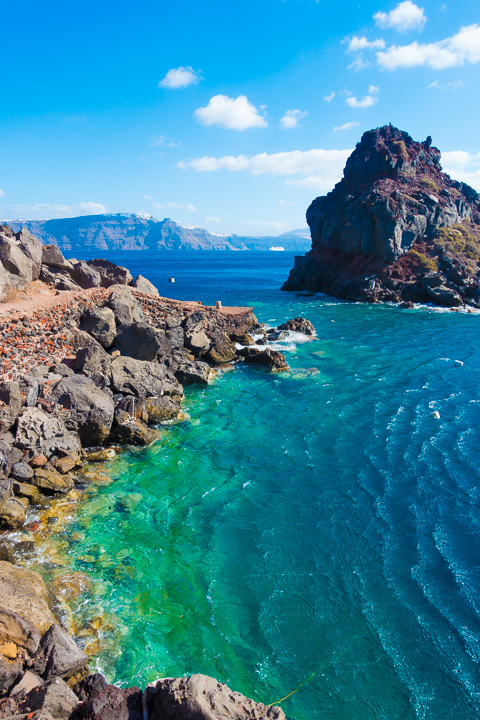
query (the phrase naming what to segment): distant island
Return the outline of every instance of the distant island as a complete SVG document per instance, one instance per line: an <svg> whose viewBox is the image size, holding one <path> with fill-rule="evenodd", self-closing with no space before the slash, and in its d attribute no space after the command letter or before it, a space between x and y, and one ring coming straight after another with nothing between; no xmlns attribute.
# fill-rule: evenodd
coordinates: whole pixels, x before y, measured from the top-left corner
<svg viewBox="0 0 480 720"><path fill-rule="evenodd" d="M112 214L89 215L80 217L44 220L16 220L8 221L9 226L16 232L25 227L45 245L55 244L65 252L90 251L98 256L98 251L149 250L190 250L269 251L272 247L280 246L286 251L307 251L311 246L311 240L308 228L291 231L275 237L257 237L214 234L201 227L185 227L168 218L160 221L152 216L142 213L120 213Z"/></svg>
<svg viewBox="0 0 480 720"><path fill-rule="evenodd" d="M343 178L330 193L314 200L307 211L307 220L312 236L312 249L303 257L298 257L288 279L283 286L283 290L307 290L324 293L346 300L374 302L432 303L449 307L470 306L480 309L480 198L477 192L465 183L454 180L441 170L439 149L433 147L430 136L423 142L416 142L405 132L389 125L366 132L347 161Z"/></svg>

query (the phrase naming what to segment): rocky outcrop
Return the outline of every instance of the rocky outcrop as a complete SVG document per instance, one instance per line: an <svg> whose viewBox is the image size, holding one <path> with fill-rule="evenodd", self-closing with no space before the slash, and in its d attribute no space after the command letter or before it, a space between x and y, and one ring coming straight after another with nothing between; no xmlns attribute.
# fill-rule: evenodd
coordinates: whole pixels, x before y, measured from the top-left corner
<svg viewBox="0 0 480 720"><path fill-rule="evenodd" d="M312 250L304 257L298 257L283 290L311 290L350 300L434 302L439 305L453 306L463 304L480 307L480 200L478 194L466 184L453 180L441 170L439 150L432 146L430 137L424 142L414 142L408 134L389 125L365 133L347 162L343 178L328 195L316 198L308 208L307 219L312 234ZM427 275L438 284L434 287L425 280Z"/></svg>

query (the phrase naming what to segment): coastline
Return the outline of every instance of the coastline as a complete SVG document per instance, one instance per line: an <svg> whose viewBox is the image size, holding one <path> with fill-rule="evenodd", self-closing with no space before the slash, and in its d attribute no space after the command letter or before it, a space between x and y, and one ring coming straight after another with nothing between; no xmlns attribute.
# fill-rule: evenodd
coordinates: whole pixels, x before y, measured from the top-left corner
<svg viewBox="0 0 480 720"><path fill-rule="evenodd" d="M181 406L184 384L209 384L219 371L230 369L232 362L244 361L265 366L269 370L289 370L284 355L268 347L268 342L293 330L314 335L313 325L298 317L281 327L266 332L257 322L251 308L212 308L197 302L181 302L113 283L108 287L92 288L45 297L39 296L4 307L0 320L2 384L2 446L4 493L0 513L4 525L16 530L23 528L29 504L42 506L37 518L25 525L29 535L21 541L32 552L49 552L48 535L60 533L82 499L88 498L95 486L111 482L101 468L116 452L94 445L148 446L158 438L158 424L184 421ZM69 573L51 589L57 599L53 607L71 632L76 620L65 601L89 585L88 574ZM80 697L85 690L84 670L61 674ZM84 659L96 653L95 633L102 628L94 623L84 635ZM2 544L2 561L16 560L9 546ZM42 679L42 687L61 675L46 670ZM32 707L30 695L26 693L19 705L15 694L16 708ZM278 707L273 715L267 708L258 717L284 717ZM0 714L14 714L8 702ZM55 554L49 558L53 564L63 562ZM248 330L256 332L257 345Z"/></svg>

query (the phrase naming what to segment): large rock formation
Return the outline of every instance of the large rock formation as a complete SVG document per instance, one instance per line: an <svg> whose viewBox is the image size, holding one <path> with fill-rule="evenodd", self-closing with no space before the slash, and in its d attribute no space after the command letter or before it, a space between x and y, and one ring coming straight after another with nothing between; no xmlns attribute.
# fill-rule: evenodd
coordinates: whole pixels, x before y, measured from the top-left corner
<svg viewBox="0 0 480 720"><path fill-rule="evenodd" d="M456 306L464 303L480 307L480 200L477 192L464 183L453 180L441 170L439 150L431 145L430 136L423 142L415 142L407 133L389 125L365 133L347 162L343 178L329 194L314 199L307 212L307 221L311 230L312 248L306 257L298 257L283 290L311 290L350 300L434 302L439 305Z"/></svg>

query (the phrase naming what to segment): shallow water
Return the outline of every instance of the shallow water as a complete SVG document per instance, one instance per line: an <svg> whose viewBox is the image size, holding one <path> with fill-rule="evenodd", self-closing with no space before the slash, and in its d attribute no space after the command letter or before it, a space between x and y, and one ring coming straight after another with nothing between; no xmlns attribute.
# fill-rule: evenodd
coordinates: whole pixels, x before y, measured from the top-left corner
<svg viewBox="0 0 480 720"><path fill-rule="evenodd" d="M107 467L112 484L91 486L90 498L49 541L62 559L45 556L41 570L50 577L74 570L85 574L93 586L69 602L77 614L76 629L111 681L142 684L159 676L203 672L258 700L269 704L298 689L281 706L295 720L436 720L477 718L480 688L479 667L480 505L478 421L479 417L479 315L340 303L326 297L300 298L278 291L293 262L291 253L122 253L122 263L154 280L163 295L235 305L252 305L259 319L273 325L298 314L308 317L317 328L318 338L304 343L295 337L283 345L292 371L275 375L240 365L207 388L187 388L185 405L192 422L162 428L162 439L150 448L122 454ZM101 640L90 639L89 621Z"/></svg>

